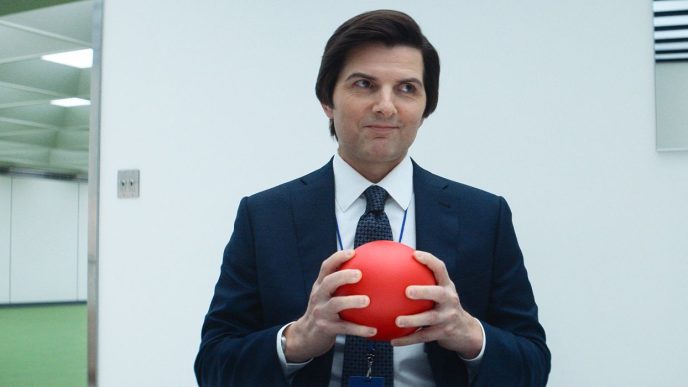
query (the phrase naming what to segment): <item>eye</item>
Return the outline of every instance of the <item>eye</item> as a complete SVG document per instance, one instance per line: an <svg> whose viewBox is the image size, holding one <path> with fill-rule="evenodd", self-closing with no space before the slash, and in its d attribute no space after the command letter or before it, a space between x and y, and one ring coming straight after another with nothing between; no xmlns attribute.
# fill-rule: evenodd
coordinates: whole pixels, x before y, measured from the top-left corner
<svg viewBox="0 0 688 387"><path fill-rule="evenodd" d="M400 90L404 93L409 94L415 93L417 89L415 85L411 83L405 83L400 86Z"/></svg>
<svg viewBox="0 0 688 387"><path fill-rule="evenodd" d="M365 79L360 79L356 81L355 80L354 85L355 87L364 88L369 88L373 85L372 84L369 80Z"/></svg>

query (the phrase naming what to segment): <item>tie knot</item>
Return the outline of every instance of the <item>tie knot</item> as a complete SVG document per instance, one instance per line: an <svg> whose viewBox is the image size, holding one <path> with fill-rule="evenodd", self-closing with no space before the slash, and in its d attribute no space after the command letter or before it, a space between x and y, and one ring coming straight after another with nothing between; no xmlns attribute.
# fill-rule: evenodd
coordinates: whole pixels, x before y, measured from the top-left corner
<svg viewBox="0 0 688 387"><path fill-rule="evenodd" d="M387 191L384 188L374 185L367 188L364 192L367 202L366 213L373 212L383 212L386 199L387 199L388 195Z"/></svg>

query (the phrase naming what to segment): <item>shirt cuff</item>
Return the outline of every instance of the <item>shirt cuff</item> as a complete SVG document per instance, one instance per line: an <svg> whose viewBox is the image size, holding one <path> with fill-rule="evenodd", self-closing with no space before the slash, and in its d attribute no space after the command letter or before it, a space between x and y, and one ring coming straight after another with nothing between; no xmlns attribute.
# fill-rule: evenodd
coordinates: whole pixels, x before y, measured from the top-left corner
<svg viewBox="0 0 688 387"><path fill-rule="evenodd" d="M477 368L479 365L482 358L484 354L486 343L486 337L484 328L480 320L476 319L481 329L482 333L482 347L478 355L471 359L466 359L458 355L466 364L468 366L472 368Z"/></svg>
<svg viewBox="0 0 688 387"><path fill-rule="evenodd" d="M283 373L287 380L291 383L295 373L304 367L313 360L312 359L302 363L288 363L281 344L281 338L285 329L295 322L292 322L282 327L278 332L276 338L276 347L277 353Z"/></svg>

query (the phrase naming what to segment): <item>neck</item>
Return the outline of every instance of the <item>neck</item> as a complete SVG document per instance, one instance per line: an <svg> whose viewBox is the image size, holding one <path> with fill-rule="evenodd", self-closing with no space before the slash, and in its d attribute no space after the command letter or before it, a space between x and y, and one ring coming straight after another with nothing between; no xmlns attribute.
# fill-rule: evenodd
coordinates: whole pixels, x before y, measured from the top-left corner
<svg viewBox="0 0 688 387"><path fill-rule="evenodd" d="M380 182L384 177L402 161L405 156L397 160L387 162L371 163L356 163L344 156L339 152L340 157L355 170L361 175L371 182L376 183Z"/></svg>

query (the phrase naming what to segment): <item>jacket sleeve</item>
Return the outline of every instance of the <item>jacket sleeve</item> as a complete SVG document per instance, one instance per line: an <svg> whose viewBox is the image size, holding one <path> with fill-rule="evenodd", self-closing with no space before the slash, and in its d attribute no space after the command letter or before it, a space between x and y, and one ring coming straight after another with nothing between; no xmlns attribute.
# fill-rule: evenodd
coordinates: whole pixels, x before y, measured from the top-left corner
<svg viewBox="0 0 688 387"><path fill-rule="evenodd" d="M514 230L509 207L503 198L500 198L499 218L495 240L492 281L487 312L481 321L485 330L486 342L485 352L473 384L477 386L542 386L546 385L550 369L551 356L545 341L545 332L538 320L538 311Z"/></svg>
<svg viewBox="0 0 688 387"><path fill-rule="evenodd" d="M276 336L281 326L265 326L260 296L260 290L257 275L254 241L247 200L245 197L240 203L232 236L224 252L220 276L216 285L214 295L203 325L201 345L195 362L195 372L199 386L242 386L246 385L287 386L287 381L284 376L276 351Z"/></svg>

